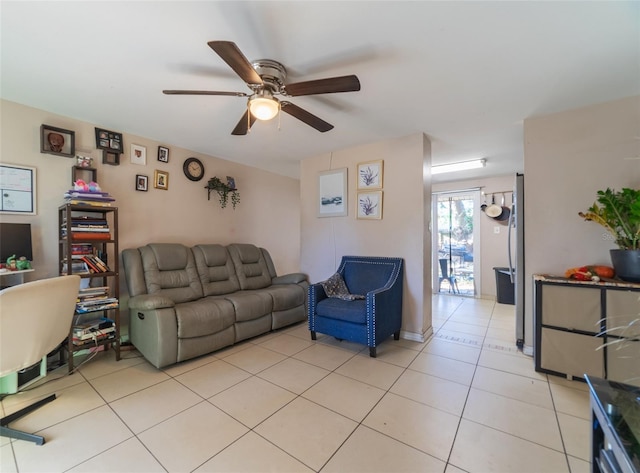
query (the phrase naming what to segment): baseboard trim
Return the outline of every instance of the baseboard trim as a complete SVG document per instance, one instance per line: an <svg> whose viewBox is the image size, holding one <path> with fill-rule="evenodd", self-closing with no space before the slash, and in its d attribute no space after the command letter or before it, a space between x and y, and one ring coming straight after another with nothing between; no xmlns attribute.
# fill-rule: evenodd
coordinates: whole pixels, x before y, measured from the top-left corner
<svg viewBox="0 0 640 473"><path fill-rule="evenodd" d="M401 330L400 337L403 339L422 343L428 340L433 334L433 327L431 327L423 333L419 333L406 331Z"/></svg>

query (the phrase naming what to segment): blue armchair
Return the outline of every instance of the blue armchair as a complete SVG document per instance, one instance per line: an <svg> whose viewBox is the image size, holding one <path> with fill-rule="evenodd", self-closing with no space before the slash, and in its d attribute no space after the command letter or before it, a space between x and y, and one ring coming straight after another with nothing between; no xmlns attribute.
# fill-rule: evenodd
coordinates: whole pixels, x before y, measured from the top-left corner
<svg viewBox="0 0 640 473"><path fill-rule="evenodd" d="M403 262L402 258L343 256L337 272L342 278L349 293L365 297L360 299L348 300L328 296L321 282L309 286L309 328L312 340L316 340L316 333L320 332L337 338L367 345L371 356L376 358L376 346L391 335L398 341L402 322L403 270Z"/></svg>

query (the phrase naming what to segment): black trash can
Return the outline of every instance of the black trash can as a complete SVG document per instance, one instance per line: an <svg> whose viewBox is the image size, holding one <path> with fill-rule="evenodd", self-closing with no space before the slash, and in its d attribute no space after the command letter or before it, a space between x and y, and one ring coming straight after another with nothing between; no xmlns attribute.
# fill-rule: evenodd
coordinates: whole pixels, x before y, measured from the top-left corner
<svg viewBox="0 0 640 473"><path fill-rule="evenodd" d="M509 268L503 267L494 267L496 280L497 300L498 303L515 305L515 294L514 283L511 282Z"/></svg>

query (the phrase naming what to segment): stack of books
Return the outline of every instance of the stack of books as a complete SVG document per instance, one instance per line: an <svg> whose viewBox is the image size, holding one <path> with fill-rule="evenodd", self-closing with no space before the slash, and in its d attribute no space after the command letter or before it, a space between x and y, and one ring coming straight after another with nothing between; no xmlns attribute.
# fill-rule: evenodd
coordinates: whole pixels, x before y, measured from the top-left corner
<svg viewBox="0 0 640 473"><path fill-rule="evenodd" d="M102 286L100 287L92 287L80 289L76 305L76 313L85 313L104 310L115 309L119 307L118 298L109 297L109 286Z"/></svg>
<svg viewBox="0 0 640 473"><path fill-rule="evenodd" d="M71 189L64 193L65 202L74 205L82 205L98 207L110 207L111 203L115 201L115 198L111 197L108 192L88 191L82 191Z"/></svg>
<svg viewBox="0 0 640 473"><path fill-rule="evenodd" d="M79 324L73 326L72 333L72 343L77 346L88 345L92 345L105 340L110 340L115 338L115 324L111 319L103 318L96 319Z"/></svg>
<svg viewBox="0 0 640 473"><path fill-rule="evenodd" d="M71 236L73 240L110 240L111 236L107 220L102 216L97 217L87 216L75 216L71 218ZM61 227L62 236L66 237L67 226L65 221Z"/></svg>

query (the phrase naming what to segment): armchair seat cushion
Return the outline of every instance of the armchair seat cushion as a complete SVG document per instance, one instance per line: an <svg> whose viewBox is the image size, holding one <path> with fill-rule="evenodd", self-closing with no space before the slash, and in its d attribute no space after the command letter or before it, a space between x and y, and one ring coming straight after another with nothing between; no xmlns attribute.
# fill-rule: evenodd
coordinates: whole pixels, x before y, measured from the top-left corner
<svg viewBox="0 0 640 473"><path fill-rule="evenodd" d="M359 324L366 325L366 301L361 299L359 300L344 300L337 298L327 298L317 303L316 312L317 316Z"/></svg>

